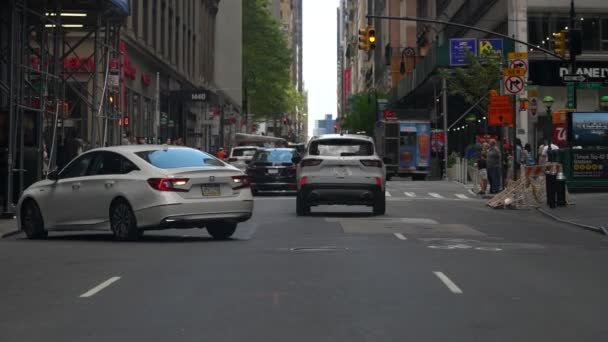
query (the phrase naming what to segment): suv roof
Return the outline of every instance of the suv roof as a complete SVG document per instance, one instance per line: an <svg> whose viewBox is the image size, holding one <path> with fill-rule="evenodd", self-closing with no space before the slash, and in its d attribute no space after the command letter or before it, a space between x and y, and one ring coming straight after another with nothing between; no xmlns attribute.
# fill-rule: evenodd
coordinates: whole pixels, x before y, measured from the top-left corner
<svg viewBox="0 0 608 342"><path fill-rule="evenodd" d="M368 141L373 142L373 139L370 137L365 135L349 134L325 134L327 135L316 136L311 139L311 141L313 140L334 139L356 139Z"/></svg>

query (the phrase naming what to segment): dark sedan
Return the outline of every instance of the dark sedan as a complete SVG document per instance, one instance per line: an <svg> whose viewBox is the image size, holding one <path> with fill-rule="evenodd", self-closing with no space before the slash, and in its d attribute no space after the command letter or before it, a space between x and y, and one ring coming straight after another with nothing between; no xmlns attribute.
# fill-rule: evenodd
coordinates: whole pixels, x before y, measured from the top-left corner
<svg viewBox="0 0 608 342"><path fill-rule="evenodd" d="M251 185L251 189L254 195L261 191L297 191L296 176L296 166L293 162L293 158L299 155L295 148L268 148L257 151L248 165L247 172L250 178Z"/></svg>

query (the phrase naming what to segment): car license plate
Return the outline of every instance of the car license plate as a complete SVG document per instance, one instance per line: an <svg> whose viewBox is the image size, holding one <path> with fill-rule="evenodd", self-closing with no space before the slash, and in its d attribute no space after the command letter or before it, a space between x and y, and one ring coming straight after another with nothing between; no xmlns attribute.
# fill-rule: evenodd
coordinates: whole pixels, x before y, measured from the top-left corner
<svg viewBox="0 0 608 342"><path fill-rule="evenodd" d="M205 196L220 196L221 194L220 184L203 184L202 187L202 195Z"/></svg>
<svg viewBox="0 0 608 342"><path fill-rule="evenodd" d="M334 171L335 176L341 178L342 178L346 177L347 173L347 170L344 168L335 168Z"/></svg>
<svg viewBox="0 0 608 342"><path fill-rule="evenodd" d="M268 169L268 173L271 174L278 174L278 171L280 170L276 169Z"/></svg>

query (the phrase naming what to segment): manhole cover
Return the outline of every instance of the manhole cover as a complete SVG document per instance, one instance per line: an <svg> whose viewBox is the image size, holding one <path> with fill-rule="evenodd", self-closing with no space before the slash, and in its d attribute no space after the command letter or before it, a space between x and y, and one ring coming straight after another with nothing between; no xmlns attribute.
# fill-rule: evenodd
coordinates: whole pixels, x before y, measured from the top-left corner
<svg viewBox="0 0 608 342"><path fill-rule="evenodd" d="M342 247L338 247L324 246L322 247L298 247L290 248L290 251L299 252L327 252L344 251L348 250L348 248Z"/></svg>

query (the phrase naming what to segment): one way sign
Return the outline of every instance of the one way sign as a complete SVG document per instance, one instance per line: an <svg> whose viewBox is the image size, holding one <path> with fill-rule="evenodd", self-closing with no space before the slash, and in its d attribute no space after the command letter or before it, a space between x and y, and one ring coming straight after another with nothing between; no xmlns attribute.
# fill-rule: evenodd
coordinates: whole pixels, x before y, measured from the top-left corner
<svg viewBox="0 0 608 342"><path fill-rule="evenodd" d="M506 94L513 95L517 95L523 92L525 87L525 82L523 77L517 76L508 76L510 77L505 77L503 83Z"/></svg>

